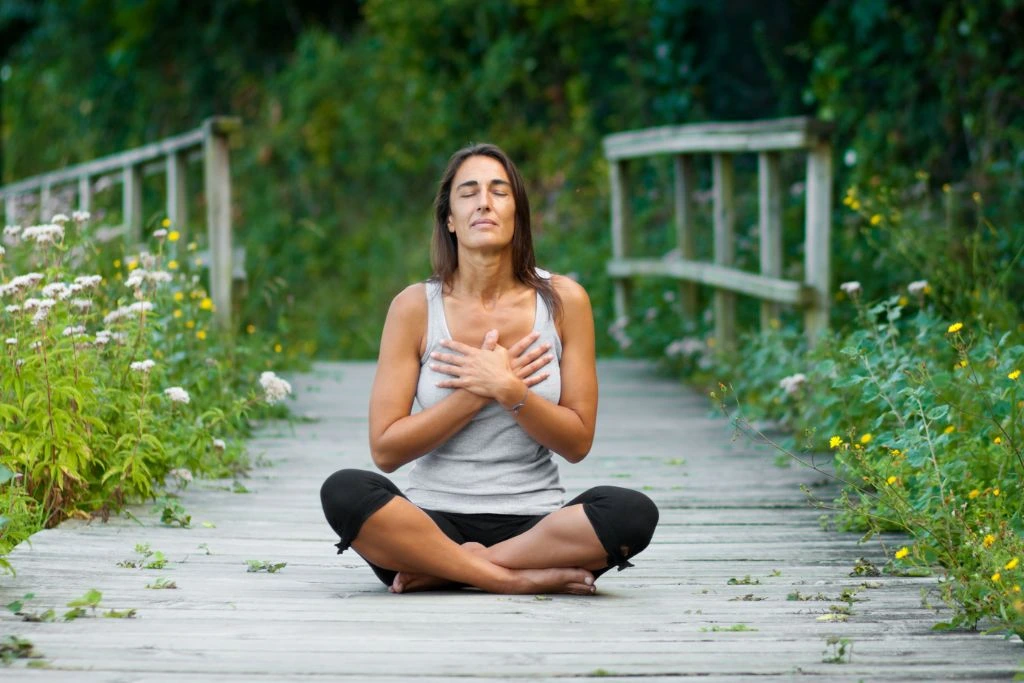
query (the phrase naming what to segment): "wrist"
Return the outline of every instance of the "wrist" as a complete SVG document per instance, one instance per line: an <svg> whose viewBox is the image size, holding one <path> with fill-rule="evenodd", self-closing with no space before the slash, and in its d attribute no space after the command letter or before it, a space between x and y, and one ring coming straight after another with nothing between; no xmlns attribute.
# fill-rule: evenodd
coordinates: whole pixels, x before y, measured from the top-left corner
<svg viewBox="0 0 1024 683"><path fill-rule="evenodd" d="M509 385L496 399L504 410L508 411L512 411L516 405L520 405L524 402L529 392L528 386L522 381L518 379Z"/></svg>

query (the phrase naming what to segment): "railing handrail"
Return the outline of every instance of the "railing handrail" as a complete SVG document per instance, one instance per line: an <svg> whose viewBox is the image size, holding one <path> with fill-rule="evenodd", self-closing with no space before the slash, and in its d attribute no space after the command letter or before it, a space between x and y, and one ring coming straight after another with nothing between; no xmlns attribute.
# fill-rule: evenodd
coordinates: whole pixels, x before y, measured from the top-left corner
<svg viewBox="0 0 1024 683"><path fill-rule="evenodd" d="M803 308L806 333L811 344L828 323L830 277L831 185L832 179L831 124L803 116L772 120L688 124L617 133L604 137L603 148L610 167L612 256L606 267L615 284L614 300L617 317L627 316L630 278L646 276L670 277L679 280L684 314L696 316L698 283L714 287L715 336L726 346L735 340L735 294L751 295L762 300L761 327L767 329L779 313L779 302ZM631 258L629 252L627 198L628 160L668 154L674 155L674 198L677 251L669 258ZM783 262L780 151L807 151L805 186L804 281L783 279ZM760 250L761 274L751 273L735 268L735 220L733 155L752 152L758 155ZM697 185L692 156L707 153L712 156L713 198L713 261L705 262L695 258L693 193Z"/></svg>
<svg viewBox="0 0 1024 683"><path fill-rule="evenodd" d="M183 231L187 224L186 163L196 158L202 159L204 167L204 190L206 198L206 219L209 242L210 286L218 324L230 326L232 278L234 274L231 229L231 187L227 136L241 127L241 120L235 117L213 117L205 120L199 128L135 148L53 171L35 175L0 187L6 221L15 222L16 199L22 195L39 193L40 221L45 221L53 188L76 182L79 209L90 210L94 179L110 178L123 184L122 198L125 230L129 239L137 243L142 240L142 176L151 169L167 173L167 216L176 229Z"/></svg>

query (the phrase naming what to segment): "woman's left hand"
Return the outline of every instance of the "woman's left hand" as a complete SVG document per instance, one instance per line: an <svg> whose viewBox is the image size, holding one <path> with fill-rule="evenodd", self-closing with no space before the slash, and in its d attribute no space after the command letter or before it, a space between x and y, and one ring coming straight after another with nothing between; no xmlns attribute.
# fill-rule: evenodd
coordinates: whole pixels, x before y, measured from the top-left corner
<svg viewBox="0 0 1024 683"><path fill-rule="evenodd" d="M492 330L486 334L482 348L475 348L454 340L444 340L439 343L446 348L459 354L434 352L431 355L431 369L451 376L453 378L439 381L436 386L448 388L462 388L480 396L511 404L518 400L526 385L513 370L509 350L497 344L498 331Z"/></svg>

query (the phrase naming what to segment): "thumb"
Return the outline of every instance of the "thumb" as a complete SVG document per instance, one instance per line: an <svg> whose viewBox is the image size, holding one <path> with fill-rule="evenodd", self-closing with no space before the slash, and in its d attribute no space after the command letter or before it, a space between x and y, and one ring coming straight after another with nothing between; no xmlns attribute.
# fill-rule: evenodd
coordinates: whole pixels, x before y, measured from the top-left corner
<svg viewBox="0 0 1024 683"><path fill-rule="evenodd" d="M488 331L485 335L482 346L483 350L493 351L496 347L498 339L498 332L495 328Z"/></svg>

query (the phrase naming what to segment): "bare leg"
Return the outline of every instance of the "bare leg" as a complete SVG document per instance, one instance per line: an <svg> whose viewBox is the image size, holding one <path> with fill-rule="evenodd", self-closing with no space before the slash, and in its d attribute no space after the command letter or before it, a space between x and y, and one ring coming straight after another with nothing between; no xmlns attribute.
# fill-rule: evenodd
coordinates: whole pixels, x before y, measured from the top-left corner
<svg viewBox="0 0 1024 683"><path fill-rule="evenodd" d="M486 549L485 557L496 564L512 569L521 569L568 566L580 567L590 570L598 570L608 566L608 556L582 506L578 504L563 508L548 515L528 531Z"/></svg>
<svg viewBox="0 0 1024 683"><path fill-rule="evenodd" d="M424 574L420 574L408 572L399 572L389 588L389 592L401 593L441 589L458 586L454 582ZM486 552L486 547L479 543L473 542L465 542L460 547L483 557Z"/></svg>
<svg viewBox="0 0 1024 683"><path fill-rule="evenodd" d="M403 498L397 496L368 518L352 545L361 556L376 565L400 572L420 574L474 586L489 592L500 593L557 593L592 594L593 575L585 569L571 568L509 569L498 565L449 539L422 510Z"/></svg>

